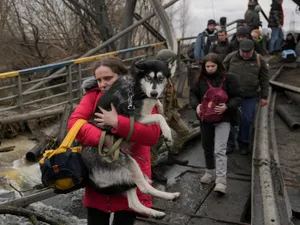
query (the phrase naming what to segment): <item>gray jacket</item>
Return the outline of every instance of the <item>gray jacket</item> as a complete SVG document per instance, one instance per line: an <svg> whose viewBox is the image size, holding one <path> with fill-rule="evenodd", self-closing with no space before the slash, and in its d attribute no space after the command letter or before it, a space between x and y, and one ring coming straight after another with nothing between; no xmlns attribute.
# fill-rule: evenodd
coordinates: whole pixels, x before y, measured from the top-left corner
<svg viewBox="0 0 300 225"><path fill-rule="evenodd" d="M203 60L203 59L207 53L208 55L209 51L210 45L218 39L218 32L219 31L215 30L211 33L209 33L208 28L198 35L195 43L194 52L194 57L195 61Z"/></svg>

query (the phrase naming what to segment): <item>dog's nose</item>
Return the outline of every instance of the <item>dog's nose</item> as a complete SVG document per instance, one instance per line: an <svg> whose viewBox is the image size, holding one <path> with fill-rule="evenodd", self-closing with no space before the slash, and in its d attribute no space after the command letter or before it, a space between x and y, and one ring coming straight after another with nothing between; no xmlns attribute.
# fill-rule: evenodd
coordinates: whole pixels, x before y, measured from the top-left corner
<svg viewBox="0 0 300 225"><path fill-rule="evenodd" d="M156 98L158 96L158 92L154 91L153 91L150 93L151 97Z"/></svg>

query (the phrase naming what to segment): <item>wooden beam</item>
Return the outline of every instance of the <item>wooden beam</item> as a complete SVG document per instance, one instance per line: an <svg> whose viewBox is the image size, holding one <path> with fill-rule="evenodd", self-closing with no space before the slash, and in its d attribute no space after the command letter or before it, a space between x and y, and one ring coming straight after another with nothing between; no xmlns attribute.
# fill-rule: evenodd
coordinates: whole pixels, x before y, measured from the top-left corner
<svg viewBox="0 0 300 225"><path fill-rule="evenodd" d="M0 119L0 124L9 124L11 123L23 121L35 119L52 116L58 115L63 113L64 109L63 107L59 107L59 108L44 110L42 110L34 112L25 113L21 114L17 114L5 117L2 116Z"/></svg>
<svg viewBox="0 0 300 225"><path fill-rule="evenodd" d="M6 147L0 148L0 153L13 151L15 147L16 146L8 146L10 147Z"/></svg>

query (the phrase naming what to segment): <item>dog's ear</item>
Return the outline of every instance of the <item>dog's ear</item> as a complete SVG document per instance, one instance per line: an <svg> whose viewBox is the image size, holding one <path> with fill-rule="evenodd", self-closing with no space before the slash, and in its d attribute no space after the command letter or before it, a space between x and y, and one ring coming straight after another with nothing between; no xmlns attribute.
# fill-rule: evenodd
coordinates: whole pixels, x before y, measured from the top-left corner
<svg viewBox="0 0 300 225"><path fill-rule="evenodd" d="M146 60L144 59L140 59L136 61L131 64L130 71L132 75L136 75L144 71L145 69L145 64Z"/></svg>

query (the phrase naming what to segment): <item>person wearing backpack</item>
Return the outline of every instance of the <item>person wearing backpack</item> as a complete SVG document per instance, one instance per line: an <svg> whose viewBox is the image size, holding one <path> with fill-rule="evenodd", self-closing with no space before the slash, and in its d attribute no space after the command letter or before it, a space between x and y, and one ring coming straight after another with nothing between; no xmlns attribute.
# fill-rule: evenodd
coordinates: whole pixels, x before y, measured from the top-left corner
<svg viewBox="0 0 300 225"><path fill-rule="evenodd" d="M261 107L262 107L268 104L267 97L268 99L269 84L268 67L266 62L260 54L256 53L254 49L255 47L253 41L248 39L244 39L240 44L239 50L227 55L223 62L225 68L228 72L238 74L240 78L240 82L242 91L241 116L241 120L239 125L238 142L241 155L247 155L249 152L249 144L251 133L252 126L254 122L256 110L256 107L258 100ZM234 127L232 127L231 132L228 143L228 152L232 152L235 148L235 135Z"/></svg>
<svg viewBox="0 0 300 225"><path fill-rule="evenodd" d="M238 76L234 74L227 74L218 55L214 53L210 53L204 58L200 73L196 78L193 86L190 90L190 106L196 111L200 121L200 126L202 138L202 146L204 150L204 154L206 166L206 171L204 175L201 179L201 183L208 184L215 181L216 185L214 191L222 194L226 194L226 184L227 164L226 147L230 129L230 120L231 122L233 113L238 107L241 101L241 91Z"/></svg>
<svg viewBox="0 0 300 225"><path fill-rule="evenodd" d="M209 52L210 47L213 42L217 41L218 37L218 33L216 28L216 24L215 20L211 19L209 20L208 21L207 28L201 33L198 35L194 46L194 59L196 63L201 63L203 59Z"/></svg>

